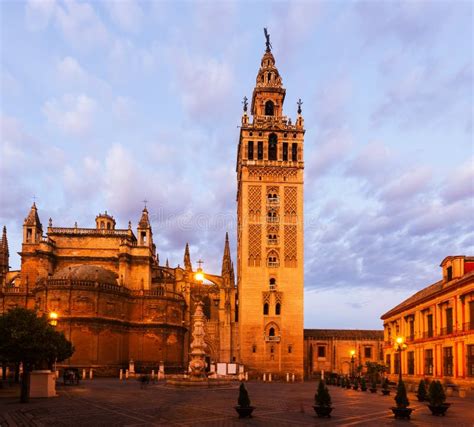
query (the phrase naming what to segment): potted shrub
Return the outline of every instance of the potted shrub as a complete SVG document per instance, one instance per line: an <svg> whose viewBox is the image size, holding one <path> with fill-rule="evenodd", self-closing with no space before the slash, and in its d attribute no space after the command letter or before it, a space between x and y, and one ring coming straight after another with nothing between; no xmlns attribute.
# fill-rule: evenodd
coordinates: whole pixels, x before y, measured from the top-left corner
<svg viewBox="0 0 474 427"><path fill-rule="evenodd" d="M429 387L428 396L429 404L428 406L432 413L432 415L439 416L444 416L446 412L450 405L450 404L445 402L446 396L442 385L440 381L432 381Z"/></svg>
<svg viewBox="0 0 474 427"><path fill-rule="evenodd" d="M359 381L357 377L355 378L354 379L353 386L353 390L358 390L359 385Z"/></svg>
<svg viewBox="0 0 474 427"><path fill-rule="evenodd" d="M396 419L410 419L410 416L413 409L408 407L409 405L409 401L407 397L406 389L405 385L403 381L399 381L397 388L397 392L395 397L396 407L391 408L394 415Z"/></svg>
<svg viewBox="0 0 474 427"><path fill-rule="evenodd" d="M427 396L426 383L424 379L420 380L417 393L417 397L419 402L423 402L427 400Z"/></svg>
<svg viewBox="0 0 474 427"><path fill-rule="evenodd" d="M347 376L346 379L346 383L345 381L346 389L350 389L351 387L351 382L349 378Z"/></svg>
<svg viewBox="0 0 474 427"><path fill-rule="evenodd" d="M372 393L376 393L377 389L377 383L375 379L373 380L372 381L370 391Z"/></svg>
<svg viewBox="0 0 474 427"><path fill-rule="evenodd" d="M244 383L241 383L239 389L238 404L235 408L239 415L239 418L243 418L250 417L252 413L255 408L251 404L248 392L245 387Z"/></svg>
<svg viewBox="0 0 474 427"><path fill-rule="evenodd" d="M330 414L333 408L331 406L331 398L328 389L322 379L319 383L317 391L315 395L315 404L313 407L318 417L330 417Z"/></svg>
<svg viewBox="0 0 474 427"><path fill-rule="evenodd" d="M385 397L386 396L390 394L389 386L389 383L388 378L385 378L382 382L382 393Z"/></svg>
<svg viewBox="0 0 474 427"><path fill-rule="evenodd" d="M365 377L362 377L361 382L361 391L365 392L366 390L367 392L367 388L366 381Z"/></svg>

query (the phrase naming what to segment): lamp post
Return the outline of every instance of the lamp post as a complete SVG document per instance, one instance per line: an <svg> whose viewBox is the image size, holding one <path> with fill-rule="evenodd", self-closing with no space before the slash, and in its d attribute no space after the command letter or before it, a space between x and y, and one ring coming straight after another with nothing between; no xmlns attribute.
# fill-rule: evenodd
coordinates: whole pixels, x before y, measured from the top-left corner
<svg viewBox="0 0 474 427"><path fill-rule="evenodd" d="M58 320L58 313L54 311L51 311L49 314L49 324L55 328L57 326ZM54 367L54 373L56 379L57 362L57 358L55 358Z"/></svg>
<svg viewBox="0 0 474 427"><path fill-rule="evenodd" d="M398 336L395 341L395 349L398 353L399 369L399 382L403 381L402 380L402 351L406 349L408 347L407 346L404 341L405 341L403 337L402 336Z"/></svg>
<svg viewBox="0 0 474 427"><path fill-rule="evenodd" d="M201 260L198 261L199 266L195 275L195 280L201 283L204 281L204 274L202 268L203 261Z"/></svg>
<svg viewBox="0 0 474 427"><path fill-rule="evenodd" d="M353 380L354 378L354 373L355 355L355 350L351 350L350 352L351 358L351 376Z"/></svg>
<svg viewBox="0 0 474 427"><path fill-rule="evenodd" d="M57 325L58 319L58 313L53 311L49 313L49 324L54 327L58 326Z"/></svg>

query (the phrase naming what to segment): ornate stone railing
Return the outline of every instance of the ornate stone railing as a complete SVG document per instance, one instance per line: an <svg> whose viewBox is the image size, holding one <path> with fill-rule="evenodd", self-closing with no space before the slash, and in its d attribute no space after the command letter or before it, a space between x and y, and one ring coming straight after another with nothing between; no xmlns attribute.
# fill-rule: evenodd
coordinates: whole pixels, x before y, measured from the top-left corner
<svg viewBox="0 0 474 427"><path fill-rule="evenodd" d="M61 288L68 287L73 289L76 288L87 288L96 290L117 292L129 295L135 297L139 297L143 296L148 297L161 297L179 300L184 300L184 298L181 294L166 290L165 286L150 290L133 290L123 286L104 283L93 281L62 279L49 279L42 285L48 288Z"/></svg>
<svg viewBox="0 0 474 427"><path fill-rule="evenodd" d="M126 229L105 229L87 228L65 227L48 227L48 233L53 234L65 234L88 235L108 235L120 237L126 237L130 235L130 230Z"/></svg>
<svg viewBox="0 0 474 427"><path fill-rule="evenodd" d="M0 289L1 291L6 294L16 294L25 293L27 292L27 288L24 286L5 286L1 288Z"/></svg>

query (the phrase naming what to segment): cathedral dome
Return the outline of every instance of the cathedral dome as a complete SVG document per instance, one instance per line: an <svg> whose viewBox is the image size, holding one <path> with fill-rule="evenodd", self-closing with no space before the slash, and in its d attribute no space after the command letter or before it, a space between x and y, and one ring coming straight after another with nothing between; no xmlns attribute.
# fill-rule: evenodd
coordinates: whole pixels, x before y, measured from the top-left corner
<svg viewBox="0 0 474 427"><path fill-rule="evenodd" d="M84 281L92 281L101 283L106 284L117 285L117 277L116 273L99 266L91 265L77 265L64 268L58 271L53 274L52 279L62 279Z"/></svg>

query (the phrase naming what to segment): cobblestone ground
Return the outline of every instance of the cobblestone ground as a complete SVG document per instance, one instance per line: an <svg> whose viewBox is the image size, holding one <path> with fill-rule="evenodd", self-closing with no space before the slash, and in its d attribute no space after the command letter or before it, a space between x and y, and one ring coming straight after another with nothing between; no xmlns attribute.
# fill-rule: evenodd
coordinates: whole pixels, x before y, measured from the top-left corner
<svg viewBox="0 0 474 427"><path fill-rule="evenodd" d="M80 386L58 386L58 397L49 399L36 399L22 406L11 392L0 390L0 426L88 426L147 426L151 425L184 426L310 426L318 425L363 426L409 425L414 426L474 426L474 398L448 398L452 405L445 417L433 417L426 406L418 402L413 394L408 394L414 410L411 421L394 421L390 408L393 404L394 393L387 397L380 394L342 389L329 385L334 407L332 419L316 419L312 405L317 382L310 382L290 384L248 382L247 387L252 403L256 408L252 419L239 420L234 409L238 393L238 384L221 389L199 389L187 390L170 388L162 384L150 385L143 390L136 380L123 381L108 379L96 379L92 381L83 381Z"/></svg>

